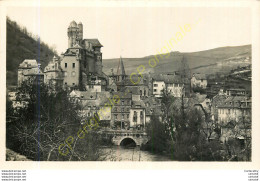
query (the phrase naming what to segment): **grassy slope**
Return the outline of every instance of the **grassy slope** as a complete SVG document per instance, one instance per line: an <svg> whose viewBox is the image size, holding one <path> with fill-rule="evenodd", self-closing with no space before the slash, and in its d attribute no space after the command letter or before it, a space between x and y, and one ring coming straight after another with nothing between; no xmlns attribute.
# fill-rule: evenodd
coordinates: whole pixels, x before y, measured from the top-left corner
<svg viewBox="0 0 260 181"><path fill-rule="evenodd" d="M163 58L154 68L150 68L148 64L149 59L154 56L149 56L141 58L123 58L124 63L127 75L133 73L139 65L144 65L147 71L158 73L172 72L178 70L183 56L183 54L188 64L191 69L202 66L203 67L192 70L194 72L212 73L212 71L215 72L222 71L223 67L216 67L216 63L224 60L231 57L242 56L244 57L251 56L251 45L243 45L245 46L228 47L224 47L208 50L198 52L186 53L172 52L168 58ZM118 63L118 59L103 59L103 66L104 64L103 71L106 73L110 73L110 69L113 68L116 73Z"/></svg>

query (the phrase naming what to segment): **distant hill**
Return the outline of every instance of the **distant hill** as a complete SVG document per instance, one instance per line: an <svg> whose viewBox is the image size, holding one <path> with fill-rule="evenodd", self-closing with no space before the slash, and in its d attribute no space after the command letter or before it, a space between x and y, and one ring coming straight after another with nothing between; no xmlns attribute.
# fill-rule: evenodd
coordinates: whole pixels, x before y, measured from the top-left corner
<svg viewBox="0 0 260 181"><path fill-rule="evenodd" d="M15 22L7 18L7 43L6 50L7 48L6 57L6 64L7 86L14 85L18 84L17 83L17 70L20 63L25 59L33 59L40 60L41 64L42 64L42 68L46 66L56 53L46 44L42 42L39 44L37 41L37 37L33 37L29 32L28 33L25 27L22 27Z"/></svg>
<svg viewBox="0 0 260 181"><path fill-rule="evenodd" d="M234 68L244 63L241 61L225 64L226 61L230 62L230 60L243 60L247 57L251 57L251 45L243 45L245 46L224 47L207 50L203 51L195 52L190 53L172 52L168 58L164 58L153 68L150 67L148 63L150 59L154 57L153 55L140 58L123 58L125 69L127 74L130 74L135 71L136 73L136 68L140 65L144 65L146 69L146 72L157 73L170 73L176 71L180 68L181 62L184 56L187 63L190 68L192 73L198 72L208 74L219 72L227 72ZM116 73L118 62L118 58L113 59L103 59L103 70L106 74L110 74L112 68L114 69L114 73ZM251 63L251 61L245 63L247 65ZM159 57L159 55L156 56Z"/></svg>

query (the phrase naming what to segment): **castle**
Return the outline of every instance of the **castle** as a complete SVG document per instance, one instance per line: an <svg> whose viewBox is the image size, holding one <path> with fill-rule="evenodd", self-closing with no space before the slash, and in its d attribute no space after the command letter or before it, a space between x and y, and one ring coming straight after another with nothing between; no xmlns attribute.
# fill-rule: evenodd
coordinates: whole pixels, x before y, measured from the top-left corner
<svg viewBox="0 0 260 181"><path fill-rule="evenodd" d="M107 77L102 71L102 55L101 48L103 46L98 39L83 39L83 25L80 21L78 24L74 21L72 21L69 26L67 31L68 39L68 48L65 53L61 54L61 60L55 59L46 66L44 71L45 75L45 83L49 83L54 80L58 78L53 75L53 71L62 72L63 78L63 83L62 87L69 88L75 88L81 90L97 91L100 92L106 86L107 82ZM49 73L52 76L48 76Z"/></svg>

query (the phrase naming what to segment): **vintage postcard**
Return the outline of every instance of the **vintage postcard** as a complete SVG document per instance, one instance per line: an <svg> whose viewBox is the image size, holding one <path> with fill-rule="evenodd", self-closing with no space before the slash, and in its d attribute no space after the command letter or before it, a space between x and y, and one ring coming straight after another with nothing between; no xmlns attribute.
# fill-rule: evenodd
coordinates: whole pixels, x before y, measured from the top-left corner
<svg viewBox="0 0 260 181"><path fill-rule="evenodd" d="M9 168L27 169L36 167L60 169L73 167L78 168L183 168L205 169L214 168L259 169L259 85L259 12L259 1L236 1L207 3L199 2L140 1L136 2L125 1L104 1L86 2L52 1L48 2L36 1L0 1L1 11L1 85L2 91L0 143L2 169Z"/></svg>

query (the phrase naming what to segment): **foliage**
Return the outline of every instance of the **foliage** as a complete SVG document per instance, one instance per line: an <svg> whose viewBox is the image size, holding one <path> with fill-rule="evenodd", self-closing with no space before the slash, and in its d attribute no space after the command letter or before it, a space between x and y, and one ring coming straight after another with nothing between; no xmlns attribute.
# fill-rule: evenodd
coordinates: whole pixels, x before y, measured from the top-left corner
<svg viewBox="0 0 260 181"><path fill-rule="evenodd" d="M23 83L21 87L17 89L16 100L19 101L26 101L27 105L16 110L18 115L17 119L9 119L14 113L11 108L7 110L7 147L19 153L24 155L33 160L96 160L99 158L100 153L98 148L99 144L99 138L94 131L91 131L81 140L77 138L77 132L81 126L77 111L78 110L77 106L71 103L68 98L68 92L61 90L57 92L50 92L47 86L43 84L34 84L35 80L29 80ZM69 136L73 136L74 140L72 148L68 156L62 156L58 150L59 146L64 143Z"/></svg>
<svg viewBox="0 0 260 181"><path fill-rule="evenodd" d="M7 80L7 84L10 85L16 85L17 79L17 69L20 63L25 59L35 59L41 63L42 67L45 67L48 63L52 59L54 55L58 55L55 49L49 46L45 43L41 41L39 37L34 35L27 31L26 27L23 27L18 24L14 21L10 20L7 16L7 31L6 58Z"/></svg>
<svg viewBox="0 0 260 181"><path fill-rule="evenodd" d="M209 161L224 160L227 156L221 152L223 146L217 141L209 141L207 133L203 130L205 123L205 115L199 110L184 103L184 98L182 97L180 102L176 104L177 98L175 98L164 90L162 100L162 110L163 114L161 123L154 115L151 119L151 122L147 130L148 136L154 140L153 148L149 147L147 149L154 150L167 153L173 160L186 161ZM207 124L207 129L213 124Z"/></svg>

